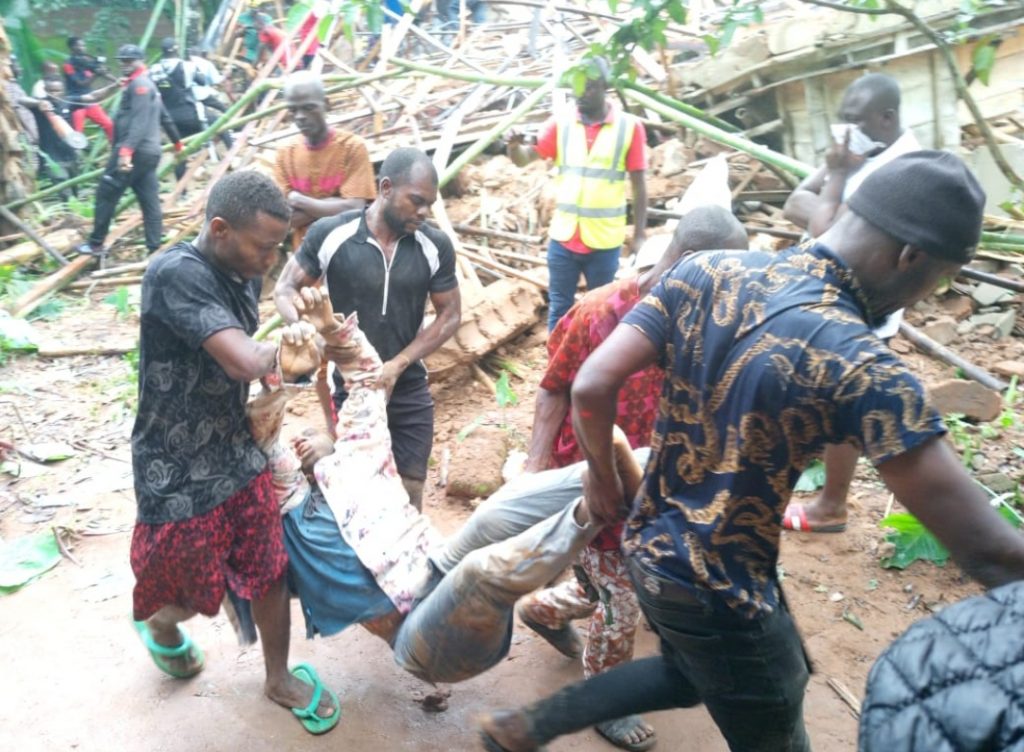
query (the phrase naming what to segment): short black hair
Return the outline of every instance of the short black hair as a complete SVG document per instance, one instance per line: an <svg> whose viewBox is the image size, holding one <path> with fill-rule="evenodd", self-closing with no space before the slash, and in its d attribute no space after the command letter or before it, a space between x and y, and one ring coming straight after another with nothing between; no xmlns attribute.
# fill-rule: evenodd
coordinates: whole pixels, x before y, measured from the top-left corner
<svg viewBox="0 0 1024 752"><path fill-rule="evenodd" d="M82 41L82 38L77 36L69 36L66 41L69 52L77 43Z"/></svg>
<svg viewBox="0 0 1024 752"><path fill-rule="evenodd" d="M898 112L900 108L901 92L898 82L891 76L880 73L869 73L855 80L848 88L848 92L866 92L873 110L881 112L892 110Z"/></svg>
<svg viewBox="0 0 1024 752"><path fill-rule="evenodd" d="M398 186L407 183L415 166L420 165L427 169L435 185L439 183L436 169L427 154L421 150L411 147L404 147L393 150L384 160L380 168L378 178L379 182L387 177L393 186Z"/></svg>
<svg viewBox="0 0 1024 752"><path fill-rule="evenodd" d="M283 194L275 182L268 176L252 170L244 170L228 174L215 183L210 192L206 205L205 217L207 222L216 217L220 217L233 227L238 228L246 226L254 220L260 212L284 221L289 221L291 217L291 210Z"/></svg>
<svg viewBox="0 0 1024 752"><path fill-rule="evenodd" d="M714 205L697 206L680 219L673 235L673 243L683 247L678 250L687 251L695 251L729 249L745 249L748 245L748 235L746 230L732 212L720 206Z"/></svg>

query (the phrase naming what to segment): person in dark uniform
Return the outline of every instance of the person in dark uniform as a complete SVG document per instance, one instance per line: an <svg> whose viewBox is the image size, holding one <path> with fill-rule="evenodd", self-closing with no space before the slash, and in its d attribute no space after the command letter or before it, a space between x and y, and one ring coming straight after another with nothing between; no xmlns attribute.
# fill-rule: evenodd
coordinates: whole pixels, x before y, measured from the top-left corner
<svg viewBox="0 0 1024 752"><path fill-rule="evenodd" d="M88 54L84 40L74 35L67 40L69 56L63 67L64 81L69 100L77 102L81 96L81 106L73 107L71 123L75 131L82 132L87 118L101 127L109 140L113 140L113 124L109 116L99 103L88 98L95 80L102 77L114 81L113 77L104 65L104 60Z"/></svg>
<svg viewBox="0 0 1024 752"><path fill-rule="evenodd" d="M93 229L87 241L76 248L80 254L101 255L105 252L103 246L118 202L126 189L131 187L137 197L143 216L146 247L150 253L159 248L162 234L162 219L157 172L160 156L160 130L161 124L174 144L176 153L181 151L182 143L172 121L166 117L162 102L144 64L142 50L134 43L120 46L117 55L123 77L123 95L115 117L113 150L96 192Z"/></svg>
<svg viewBox="0 0 1024 752"><path fill-rule="evenodd" d="M202 85L208 83L205 77L192 61L181 59L177 42L173 37L165 37L161 42L162 58L150 67L149 76L156 86L167 112L181 136L186 137L200 133L206 128L194 95L193 86L197 83ZM175 166L175 177L180 180L186 169L185 161L179 161Z"/></svg>

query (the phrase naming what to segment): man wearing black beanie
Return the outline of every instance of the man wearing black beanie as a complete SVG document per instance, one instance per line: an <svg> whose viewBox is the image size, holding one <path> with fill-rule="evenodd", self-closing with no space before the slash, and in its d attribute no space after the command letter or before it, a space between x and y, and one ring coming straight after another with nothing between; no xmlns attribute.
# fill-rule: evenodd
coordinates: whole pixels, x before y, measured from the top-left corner
<svg viewBox="0 0 1024 752"><path fill-rule="evenodd" d="M709 251L678 264L624 319L580 369L572 389L573 423L591 475L584 497L591 518L610 523L627 515L622 547L642 610L661 641L662 655L623 664L523 709L495 713L483 721L484 745L493 752L529 752L552 739L624 715L705 704L732 750L810 750L801 707L811 668L776 575L783 513L798 476L827 444L852 443L873 462L895 497L938 537L966 572L988 588L1024 578L1024 538L994 511L943 436L946 430L919 382L871 330L882 316L920 300L971 257L981 229L985 194L960 158L942 152L919 151L897 158L867 178L836 222L817 240L781 253ZM617 390L629 375L656 362L667 371L644 480L636 499L625 499L611 452Z"/></svg>

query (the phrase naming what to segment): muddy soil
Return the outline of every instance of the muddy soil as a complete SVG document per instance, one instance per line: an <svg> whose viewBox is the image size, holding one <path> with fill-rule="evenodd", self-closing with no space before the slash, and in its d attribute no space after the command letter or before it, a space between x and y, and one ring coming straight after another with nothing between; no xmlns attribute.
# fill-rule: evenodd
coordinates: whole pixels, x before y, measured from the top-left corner
<svg viewBox="0 0 1024 752"><path fill-rule="evenodd" d="M0 537L6 540L61 525L77 533L69 559L12 595L0 596L0 640L4 665L0 694L0 748L26 750L276 750L328 749L435 752L479 749L475 718L484 711L531 701L579 678L581 669L518 624L508 659L483 676L452 687L446 712L426 712L419 702L434 689L398 670L386 644L357 628L330 639L306 640L298 606L292 605L292 662L310 661L343 699L341 726L321 740L307 735L289 714L261 696L262 660L259 648L239 649L227 618L195 619L188 628L207 654L207 669L190 681L175 681L161 674L149 660L130 624L132 577L127 558L134 511L128 439L132 423L130 366L120 357L80 357L45 361L23 357L0 367L0 436L21 442L72 442L76 456L46 467L23 461L21 478L0 477ZM785 588L816 669L807 692L806 717L814 748L826 752L848 752L856 747L856 718L825 681L833 677L860 696L868 670L878 653L911 623L941 606L978 591L952 563L942 569L919 562L903 572L881 569L877 552L883 536L877 525L890 499L873 470L861 464L852 494L850 529L839 535L784 535L781 561ZM444 449L454 450L459 431L475 421L508 427L510 445L523 447L530 430L535 389L545 361L541 326L505 348L504 356L520 365L512 383L519 405L499 410L488 387L466 375L434 386L438 410L434 453L424 509L443 532L453 532L471 512L472 502L447 498L437 484ZM121 318L98 296L37 327L63 342L130 340L138 323L133 317ZM727 749L706 712L700 708L650 715L660 737L659 749L716 752ZM983 461L996 467L1013 466L1013 448L1024 444L1019 427L984 440ZM977 360L1021 358L1020 342L952 344ZM284 430L290 435L318 421L318 407L310 396L292 405ZM586 731L553 743L553 752L612 750L595 732ZM912 352L904 356L926 379L950 376L950 370ZM641 628L636 655L651 655L657 648L651 632Z"/></svg>

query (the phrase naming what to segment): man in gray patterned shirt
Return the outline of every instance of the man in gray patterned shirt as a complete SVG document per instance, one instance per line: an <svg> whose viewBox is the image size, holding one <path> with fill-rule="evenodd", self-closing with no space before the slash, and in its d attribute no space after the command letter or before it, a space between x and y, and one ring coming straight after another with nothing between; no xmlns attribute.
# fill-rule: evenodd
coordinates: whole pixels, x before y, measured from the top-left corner
<svg viewBox="0 0 1024 752"><path fill-rule="evenodd" d="M204 227L195 243L179 243L148 268L142 286L138 414L131 439L138 515L131 546L131 565L137 581L133 595L135 625L158 668L176 678L192 677L204 668L203 654L178 625L198 613L215 616L227 591L252 601L253 616L262 638L266 668L265 693L270 699L292 710L307 730L316 735L332 729L341 716L336 695L324 689L314 670L303 663L288 671L289 607L285 575L287 560L268 461L250 434L245 409L251 380L280 381L296 360L306 361L301 373L315 370L320 360L312 326L297 323L284 332L280 346L251 339L258 326L258 303L262 277L274 263L289 226L290 209L273 181L255 172L237 172L219 181L210 192Z"/></svg>

